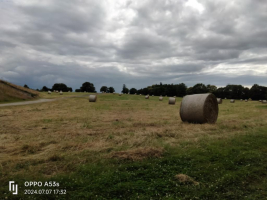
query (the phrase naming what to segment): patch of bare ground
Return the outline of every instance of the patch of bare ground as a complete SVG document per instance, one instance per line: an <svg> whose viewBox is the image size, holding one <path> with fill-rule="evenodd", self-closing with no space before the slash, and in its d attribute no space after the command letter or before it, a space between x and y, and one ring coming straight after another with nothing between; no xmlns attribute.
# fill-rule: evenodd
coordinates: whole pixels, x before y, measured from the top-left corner
<svg viewBox="0 0 267 200"><path fill-rule="evenodd" d="M159 158L163 155L164 151L164 149L163 148L147 147L145 148L141 148L125 151L120 151L112 153L110 157L122 160L132 160L130 161L142 160L146 158Z"/></svg>
<svg viewBox="0 0 267 200"><path fill-rule="evenodd" d="M175 174L175 179L177 179L180 183L184 184L193 185L199 185L199 182L195 181L194 179L187 175L183 174L177 174L176 176Z"/></svg>

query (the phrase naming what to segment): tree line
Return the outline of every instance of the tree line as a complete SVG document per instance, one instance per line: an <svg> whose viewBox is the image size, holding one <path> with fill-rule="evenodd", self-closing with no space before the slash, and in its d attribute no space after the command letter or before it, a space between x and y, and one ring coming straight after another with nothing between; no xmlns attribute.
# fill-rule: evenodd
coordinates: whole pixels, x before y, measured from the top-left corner
<svg viewBox="0 0 267 200"><path fill-rule="evenodd" d="M138 94L147 95L147 94L152 95L158 96L162 95L182 97L186 95L206 93L213 93L217 98L238 99L248 99L250 98L254 100L260 100L267 99L267 87L258 85L259 84L254 84L250 89L241 85L236 85L228 84L227 86L218 88L214 85L199 83L191 87L187 87L184 83L174 84L165 84L159 83L161 84L157 84L150 86L145 87L147 88L142 88L138 90L134 88L128 89L124 83L123 86L122 93Z"/></svg>
<svg viewBox="0 0 267 200"><path fill-rule="evenodd" d="M250 98L254 100L260 100L267 99L267 87L258 85L259 84L254 84L250 89L241 85L236 85L228 84L227 86L218 88L214 85L199 83L191 87L187 87L184 83L174 84L162 84L160 81L160 84L157 84L143 88L139 89L134 88L128 89L125 83L123 85L121 93L139 94L146 95L148 94L158 96L162 95L182 97L186 95L194 94L209 93L213 93L217 98L238 99L248 99ZM73 91L71 87L67 87L67 85L63 83L55 83L51 89L45 86L40 91L52 91L56 90L60 91L60 90L64 92ZM96 91L93 83L88 82L84 82L80 88L75 90L75 92L88 92L95 93ZM106 86L102 86L100 89L100 92L111 93L115 92L115 90L111 85L110 87ZM27 84L23 86L28 88Z"/></svg>

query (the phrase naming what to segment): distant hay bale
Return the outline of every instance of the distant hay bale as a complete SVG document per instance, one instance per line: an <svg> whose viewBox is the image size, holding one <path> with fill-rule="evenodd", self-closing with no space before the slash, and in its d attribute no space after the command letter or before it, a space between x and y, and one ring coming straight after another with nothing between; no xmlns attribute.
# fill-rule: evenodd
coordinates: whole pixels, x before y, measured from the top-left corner
<svg viewBox="0 0 267 200"><path fill-rule="evenodd" d="M64 92L60 91L60 95L63 95L63 93Z"/></svg>
<svg viewBox="0 0 267 200"><path fill-rule="evenodd" d="M149 95L148 95L144 97L146 98L144 99L149 99Z"/></svg>
<svg viewBox="0 0 267 200"><path fill-rule="evenodd" d="M176 96L172 96L175 98L176 98Z"/></svg>
<svg viewBox="0 0 267 200"><path fill-rule="evenodd" d="M58 90L56 90L56 93L58 93Z"/></svg>
<svg viewBox="0 0 267 200"><path fill-rule="evenodd" d="M48 94L51 94L51 91L48 91Z"/></svg>
<svg viewBox="0 0 267 200"><path fill-rule="evenodd" d="M96 102L97 98L97 95L89 95L89 102Z"/></svg>
<svg viewBox="0 0 267 200"><path fill-rule="evenodd" d="M69 90L68 92L70 92Z"/></svg>
<svg viewBox="0 0 267 200"><path fill-rule="evenodd" d="M141 95L140 93L139 95Z"/></svg>
<svg viewBox="0 0 267 200"><path fill-rule="evenodd" d="M245 99L245 103L246 102L249 100Z"/></svg>
<svg viewBox="0 0 267 200"><path fill-rule="evenodd" d="M250 98L247 100L252 101L252 99Z"/></svg>
<svg viewBox="0 0 267 200"><path fill-rule="evenodd" d="M259 102L262 102L262 100L259 100Z"/></svg>
<svg viewBox="0 0 267 200"><path fill-rule="evenodd" d="M162 101L163 99L162 95L160 98L159 96L159 101Z"/></svg>
<svg viewBox="0 0 267 200"><path fill-rule="evenodd" d="M222 104L222 99L221 98L217 98L217 100L218 104Z"/></svg>
<svg viewBox="0 0 267 200"><path fill-rule="evenodd" d="M177 100L173 97L170 97L169 100L169 104L174 105L176 101Z"/></svg>
<svg viewBox="0 0 267 200"><path fill-rule="evenodd" d="M231 98L230 103L235 103L235 101L236 100L232 99Z"/></svg>
<svg viewBox="0 0 267 200"><path fill-rule="evenodd" d="M240 101L243 101L243 99L240 99Z"/></svg>
<svg viewBox="0 0 267 200"><path fill-rule="evenodd" d="M206 93L208 94L202 94L186 95L182 100L180 108L180 115L181 119L185 122L186 121L192 123L214 123L217 121L218 113L218 105L216 97L212 94L210 93Z"/></svg>
<svg viewBox="0 0 267 200"><path fill-rule="evenodd" d="M123 95L121 94L120 92L119 96Z"/></svg>
<svg viewBox="0 0 267 200"><path fill-rule="evenodd" d="M264 101L263 99L262 104L266 104L267 102L265 99Z"/></svg>
<svg viewBox="0 0 267 200"><path fill-rule="evenodd" d="M152 96L154 96L153 94Z"/></svg>

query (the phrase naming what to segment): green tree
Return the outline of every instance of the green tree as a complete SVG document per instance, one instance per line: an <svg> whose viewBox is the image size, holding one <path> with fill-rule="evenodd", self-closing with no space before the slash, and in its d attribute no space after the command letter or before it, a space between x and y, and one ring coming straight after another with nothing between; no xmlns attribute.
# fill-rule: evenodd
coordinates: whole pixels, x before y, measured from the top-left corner
<svg viewBox="0 0 267 200"><path fill-rule="evenodd" d="M80 88L81 92L96 92L95 89L94 84L89 82L84 82Z"/></svg>
<svg viewBox="0 0 267 200"><path fill-rule="evenodd" d="M129 91L129 90L124 83L123 86L122 93L128 93Z"/></svg>
<svg viewBox="0 0 267 200"><path fill-rule="evenodd" d="M29 90L29 88L25 83L24 88L28 88Z"/></svg>
<svg viewBox="0 0 267 200"><path fill-rule="evenodd" d="M135 88L131 88L130 90L130 94L134 94L137 93L137 89Z"/></svg>
<svg viewBox="0 0 267 200"><path fill-rule="evenodd" d="M106 86L102 86L100 90L100 92L106 92L107 94L108 90L108 87Z"/></svg>
<svg viewBox="0 0 267 200"><path fill-rule="evenodd" d="M109 87L108 89L109 93L114 93L115 91L116 90L112 87Z"/></svg>

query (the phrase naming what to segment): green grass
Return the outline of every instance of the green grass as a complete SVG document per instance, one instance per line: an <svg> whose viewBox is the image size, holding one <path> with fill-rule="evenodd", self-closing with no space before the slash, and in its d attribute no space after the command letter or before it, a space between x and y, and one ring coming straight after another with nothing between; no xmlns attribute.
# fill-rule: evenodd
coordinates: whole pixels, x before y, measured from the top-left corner
<svg viewBox="0 0 267 200"><path fill-rule="evenodd" d="M197 148L193 144L184 146L186 148L165 147L165 155L161 158L134 162L130 161L113 160L109 159L100 161L96 163L88 163L80 166L71 174L60 175L52 176L50 179L38 177L38 181L55 181L60 183L61 187L67 190L67 196L71 199L174 199L249 199L253 200L258 199L266 199L267 191L266 168L267 170L267 126L257 131L248 132L244 135L216 142L204 140L202 140ZM9 177L15 180L19 184L21 193L17 196L25 199L34 197L34 195L25 196L21 192L27 187L23 187L24 181L36 180L36 177L31 177L29 174L23 177ZM173 177L179 173L188 175L197 181L200 185L194 185L185 183L181 183ZM50 195L48 199L66 199L65 195ZM56 155L51 160L58 163L62 158ZM36 195L35 197L39 199L47 199L48 195ZM0 187L6 189L8 183L6 182ZM12 199L13 195L7 194L8 199ZM19 167L27 168L27 164ZM29 162L28 167L34 164Z"/></svg>

